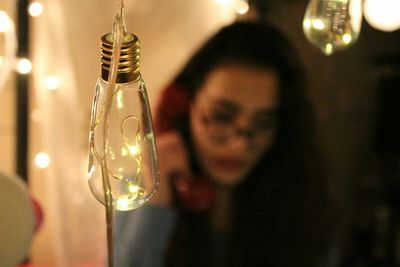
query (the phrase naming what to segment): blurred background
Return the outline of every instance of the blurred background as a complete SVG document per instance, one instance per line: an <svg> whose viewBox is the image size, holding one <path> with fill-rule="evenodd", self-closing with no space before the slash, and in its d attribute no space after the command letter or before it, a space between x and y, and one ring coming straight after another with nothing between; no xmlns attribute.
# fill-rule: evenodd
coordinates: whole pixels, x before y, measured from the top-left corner
<svg viewBox="0 0 400 267"><path fill-rule="evenodd" d="M358 40L347 48L327 56L307 40L302 29L304 16L309 0L266 0L240 1L248 4L249 10L238 8L237 0L167 0L125 0L125 18L128 31L136 34L141 41L141 72L146 82L151 106L156 106L159 92L178 71L189 55L210 35L221 27L238 19L260 19L275 25L285 32L298 51L306 70L309 93L317 113L319 140L327 167L330 193L339 213L338 239L343 251L343 266L398 266L400 262L400 36L399 27L387 30L378 29L363 18ZM36 234L28 257L30 262L39 266L81 267L86 266L102 266L106 255L104 206L100 205L90 193L86 178L89 120L95 83L100 73L100 37L111 30L117 1L103 0L41 0L37 1L1 0L0 10L7 12L7 21L0 17L0 75L0 170L10 173L16 173L28 184L30 192L39 201L44 213L42 226ZM395 8L400 15L400 8L398 4ZM379 1L380 5L392 1Z"/></svg>

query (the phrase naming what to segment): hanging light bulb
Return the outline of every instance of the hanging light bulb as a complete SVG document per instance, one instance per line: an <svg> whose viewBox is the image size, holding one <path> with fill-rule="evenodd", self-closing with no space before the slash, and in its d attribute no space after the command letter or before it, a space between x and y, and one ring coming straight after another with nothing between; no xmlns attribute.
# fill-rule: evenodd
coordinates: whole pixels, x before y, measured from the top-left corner
<svg viewBox="0 0 400 267"><path fill-rule="evenodd" d="M364 0L363 8L365 20L373 27L378 30L390 32L400 29L400 0Z"/></svg>
<svg viewBox="0 0 400 267"><path fill-rule="evenodd" d="M107 193L110 197L112 208L118 210L129 210L137 208L144 204L154 195L159 183L159 174L154 132L146 88L139 69L139 41L137 36L126 32L124 25L119 34L113 33L104 35L101 39L101 76L98 80L95 89L95 94L92 107L90 133L90 148L88 172L90 189L96 198L102 203L107 205ZM112 74L113 68L112 61L113 57L120 59L115 62L115 76L113 81ZM120 49L114 50L114 40L120 41ZM113 24L123 22L117 21Z"/></svg>
<svg viewBox="0 0 400 267"><path fill-rule="evenodd" d="M112 32L101 37L101 75L96 83L91 115L89 139L89 155L88 170L89 186L95 198L105 205L106 212L107 245L108 267L113 267L113 210L127 211L140 207L150 200L157 190L159 183L159 172L154 131L146 87L140 71L140 47L138 37L126 31L124 20L124 0L120 0L114 19Z"/></svg>
<svg viewBox="0 0 400 267"><path fill-rule="evenodd" d="M0 93L4 89L7 79L11 73L15 64L16 52L17 46L17 42L15 32L14 24L12 20L4 10L0 10Z"/></svg>
<svg viewBox="0 0 400 267"><path fill-rule="evenodd" d="M362 19L361 0L310 0L306 10L303 22L303 30L307 39L314 45L321 49L324 54L329 55L335 52L343 49L353 44L358 38L361 27Z"/></svg>

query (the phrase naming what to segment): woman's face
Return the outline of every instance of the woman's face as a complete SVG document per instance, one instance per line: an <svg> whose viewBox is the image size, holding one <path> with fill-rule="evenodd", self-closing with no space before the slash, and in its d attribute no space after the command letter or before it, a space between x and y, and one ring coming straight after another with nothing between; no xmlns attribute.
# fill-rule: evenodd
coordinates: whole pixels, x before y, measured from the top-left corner
<svg viewBox="0 0 400 267"><path fill-rule="evenodd" d="M277 113L279 102L279 87L277 74L273 71L235 64L220 66L210 72L195 98L190 110L190 117L192 136L197 159L205 174L218 184L232 186L239 184L249 173L256 164L264 152L269 149L274 141L275 132L278 126Z"/></svg>

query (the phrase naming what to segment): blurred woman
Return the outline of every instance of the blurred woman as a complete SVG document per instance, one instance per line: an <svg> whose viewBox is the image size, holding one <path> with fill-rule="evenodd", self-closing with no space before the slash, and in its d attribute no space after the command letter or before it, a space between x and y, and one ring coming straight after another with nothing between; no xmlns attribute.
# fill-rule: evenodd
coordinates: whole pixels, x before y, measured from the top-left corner
<svg viewBox="0 0 400 267"><path fill-rule="evenodd" d="M328 201L316 146L312 108L306 94L301 66L293 49L285 37L276 29L263 23L249 22L237 22L221 29L196 52L173 81L162 93L155 118L160 168L161 186L151 204L132 212L117 212L116 217L115 261L117 267L164 266L209 266L321 266L327 250L329 235Z"/></svg>

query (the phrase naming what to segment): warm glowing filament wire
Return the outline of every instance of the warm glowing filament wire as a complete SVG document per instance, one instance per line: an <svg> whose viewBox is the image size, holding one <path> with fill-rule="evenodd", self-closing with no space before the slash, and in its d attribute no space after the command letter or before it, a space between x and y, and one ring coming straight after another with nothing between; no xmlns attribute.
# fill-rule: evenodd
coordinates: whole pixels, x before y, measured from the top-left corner
<svg viewBox="0 0 400 267"><path fill-rule="evenodd" d="M121 35L125 32L123 28L123 22L124 0L120 0L114 20L112 35L113 33L113 50L109 75L108 78L108 82L105 108L104 113L103 136L103 155L101 163L102 169L102 176L106 210L107 236L107 241L108 263L109 267L113 267L113 252L112 218L113 214L112 199L112 194L106 157L107 150L110 119L110 112L116 80L120 57L121 47L123 36Z"/></svg>
<svg viewBox="0 0 400 267"><path fill-rule="evenodd" d="M141 126L140 121L136 116L132 115L123 119L120 130L121 132L121 136L122 136L126 146L129 148L130 146L125 134L124 133L123 127L126 122L131 119L133 119L137 120L138 125L137 130L135 136L136 136L135 141L135 145L138 149L140 141L140 136L139 134ZM132 152L131 154L134 158L136 161L138 166L136 171L136 175L134 180L134 184L137 184L141 170L141 168L142 160L141 155L139 150L138 152L134 154Z"/></svg>

